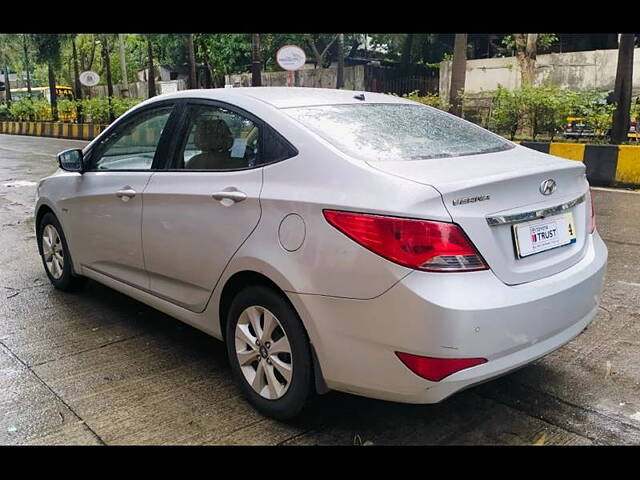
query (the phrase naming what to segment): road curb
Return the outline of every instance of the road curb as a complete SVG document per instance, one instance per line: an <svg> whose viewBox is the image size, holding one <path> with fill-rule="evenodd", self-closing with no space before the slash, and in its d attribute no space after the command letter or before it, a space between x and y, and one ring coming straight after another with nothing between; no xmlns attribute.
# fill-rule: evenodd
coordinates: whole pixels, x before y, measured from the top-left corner
<svg viewBox="0 0 640 480"><path fill-rule="evenodd" d="M76 124L57 122L34 122L12 121L2 121L0 124L0 133L7 134L37 136L84 140L92 140L107 127L107 125L91 124Z"/></svg>
<svg viewBox="0 0 640 480"><path fill-rule="evenodd" d="M586 173L590 184L600 186L621 186L640 187L640 145L583 144L579 143L553 142L532 142L522 141L521 145L541 152L584 163L586 167Z"/></svg>

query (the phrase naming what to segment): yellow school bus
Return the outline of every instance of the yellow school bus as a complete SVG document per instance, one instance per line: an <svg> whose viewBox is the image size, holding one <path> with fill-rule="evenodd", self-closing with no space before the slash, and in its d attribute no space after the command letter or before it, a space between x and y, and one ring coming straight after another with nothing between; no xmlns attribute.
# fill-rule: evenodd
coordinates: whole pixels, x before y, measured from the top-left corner
<svg viewBox="0 0 640 480"><path fill-rule="evenodd" d="M31 87L31 98L36 99L45 98L49 103L51 100L51 93L49 87ZM74 100L73 88L66 86L56 86L55 88L56 98ZM27 88L19 88L15 89L11 88L11 94L12 100L18 100L29 97L29 93ZM75 114L70 114L64 115L60 114L59 116L61 121L66 122L73 122L75 119Z"/></svg>

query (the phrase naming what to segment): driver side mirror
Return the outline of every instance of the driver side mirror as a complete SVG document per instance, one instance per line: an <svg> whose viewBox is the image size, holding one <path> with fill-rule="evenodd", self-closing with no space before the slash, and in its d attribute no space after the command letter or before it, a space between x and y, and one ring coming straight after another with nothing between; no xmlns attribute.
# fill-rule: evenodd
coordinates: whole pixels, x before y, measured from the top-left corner
<svg viewBox="0 0 640 480"><path fill-rule="evenodd" d="M78 149L70 149L59 153L57 156L58 162L61 168L66 171L77 172L83 173L83 154L82 150Z"/></svg>

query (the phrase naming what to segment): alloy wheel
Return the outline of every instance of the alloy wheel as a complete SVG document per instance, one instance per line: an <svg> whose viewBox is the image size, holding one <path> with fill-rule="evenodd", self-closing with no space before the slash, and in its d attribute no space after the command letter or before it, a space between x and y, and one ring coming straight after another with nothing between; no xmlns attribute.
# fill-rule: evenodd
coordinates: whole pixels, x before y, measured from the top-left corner
<svg viewBox="0 0 640 480"><path fill-rule="evenodd" d="M245 379L255 392L264 398L271 400L276 400L284 396L289 388L292 378L293 367L290 343L282 326L274 314L262 306L250 306L240 314L235 330L235 350L237 359Z"/></svg>
<svg viewBox="0 0 640 480"><path fill-rule="evenodd" d="M42 247L45 264L48 271L54 279L58 279L62 276L64 267L64 252L60 236L55 227L51 224L47 224L43 229L42 238Z"/></svg>

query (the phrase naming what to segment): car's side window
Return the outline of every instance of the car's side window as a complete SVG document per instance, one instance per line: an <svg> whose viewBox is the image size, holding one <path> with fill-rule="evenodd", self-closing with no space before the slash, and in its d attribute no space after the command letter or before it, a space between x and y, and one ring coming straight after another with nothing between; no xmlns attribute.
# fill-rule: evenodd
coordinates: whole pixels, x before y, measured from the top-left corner
<svg viewBox="0 0 640 480"><path fill-rule="evenodd" d="M188 107L186 136L181 147L177 150L177 168L192 170L226 170L248 168L258 165L260 137L260 127L247 118L224 108L204 105L192 105Z"/></svg>
<svg viewBox="0 0 640 480"><path fill-rule="evenodd" d="M262 146L261 163L269 163L284 160L293 157L298 153L291 145L286 142L274 131L270 128L265 128L263 134Z"/></svg>
<svg viewBox="0 0 640 480"><path fill-rule="evenodd" d="M163 131L174 106L170 105L144 111L138 114L100 142L95 148L91 156L89 170L150 170Z"/></svg>

